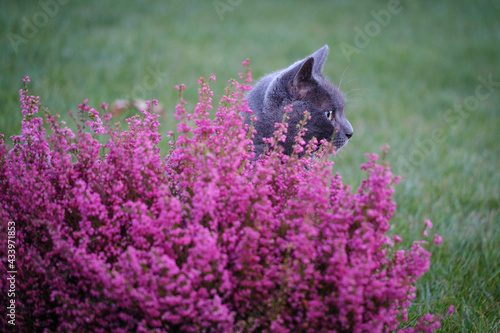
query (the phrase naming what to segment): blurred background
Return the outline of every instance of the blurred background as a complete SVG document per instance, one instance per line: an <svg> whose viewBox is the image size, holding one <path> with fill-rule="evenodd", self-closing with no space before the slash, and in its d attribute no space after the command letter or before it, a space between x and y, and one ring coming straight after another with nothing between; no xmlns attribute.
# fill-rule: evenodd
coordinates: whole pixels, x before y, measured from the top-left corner
<svg viewBox="0 0 500 333"><path fill-rule="evenodd" d="M398 205L391 232L402 235L406 246L422 232L424 219L430 218L445 241L441 246L428 245L433 254L431 270L418 282L417 298L411 309L410 319L427 312L443 313L454 303L457 312L443 321L443 332L492 332L500 330L500 207L500 106L500 2L491 0L469 1L382 0L358 2L350 1L269 1L231 0L209 1L89 1L53 0L27 1L1 0L0 8L0 131L11 146L9 137L20 132L21 116L18 91L25 75L31 76L30 93L40 96L46 107L68 120L67 113L88 97L91 107L98 108L101 102L112 103L116 100L157 99L163 106L161 134L177 128L173 114L179 96L173 85L186 83L185 97L192 111L197 100L197 78L217 75L214 100L218 100L228 80L243 70L241 62L248 57L255 81L263 74L283 68L328 43L330 51L323 73L343 91L347 98L346 114L355 129L350 144L334 157L335 169L354 190L365 176L359 169L366 152L378 152L379 147L387 143L392 147L387 157L395 174L403 175L400 184L396 186L395 199ZM122 121L138 112L132 108L123 110L115 117ZM167 144L165 139L160 148L166 153Z"/></svg>

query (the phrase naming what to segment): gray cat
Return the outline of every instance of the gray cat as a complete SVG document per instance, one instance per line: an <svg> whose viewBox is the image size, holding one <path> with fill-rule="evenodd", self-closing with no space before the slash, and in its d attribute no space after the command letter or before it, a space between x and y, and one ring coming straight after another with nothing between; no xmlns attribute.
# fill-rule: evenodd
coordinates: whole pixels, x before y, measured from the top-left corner
<svg viewBox="0 0 500 333"><path fill-rule="evenodd" d="M319 140L325 139L330 141L337 126L333 143L338 148L344 146L353 134L353 128L344 115L345 100L341 92L321 74L322 68L328 53L328 46L326 45L304 59L296 62L287 68L267 75L261 78L247 95L248 105L258 120L253 123L257 132L253 139L255 148L256 158L263 153L266 145L261 139L272 137L275 130L274 124L282 122L285 106L293 104L293 111L289 114L287 138L283 145L285 154L291 155L293 151L294 139L298 132L297 125L304 117L303 112L306 110L310 112L311 119L306 124L307 131L304 138L306 142L315 137ZM250 117L247 113L245 123L250 123Z"/></svg>

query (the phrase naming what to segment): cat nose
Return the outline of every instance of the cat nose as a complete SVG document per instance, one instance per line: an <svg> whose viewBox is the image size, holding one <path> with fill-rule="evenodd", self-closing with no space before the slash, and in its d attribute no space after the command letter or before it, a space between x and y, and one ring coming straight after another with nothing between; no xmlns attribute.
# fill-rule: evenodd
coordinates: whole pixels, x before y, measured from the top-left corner
<svg viewBox="0 0 500 333"><path fill-rule="evenodd" d="M347 133L345 134L348 139L350 139L352 137L353 133L352 131L351 133Z"/></svg>

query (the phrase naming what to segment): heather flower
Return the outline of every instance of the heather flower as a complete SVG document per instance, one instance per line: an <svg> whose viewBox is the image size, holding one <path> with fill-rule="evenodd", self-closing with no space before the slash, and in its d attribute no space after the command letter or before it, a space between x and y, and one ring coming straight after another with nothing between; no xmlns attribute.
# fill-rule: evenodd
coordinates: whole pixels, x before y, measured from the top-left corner
<svg viewBox="0 0 500 333"><path fill-rule="evenodd" d="M441 244L443 240L442 236L435 234L434 233L434 238L433 240L435 244Z"/></svg>
<svg viewBox="0 0 500 333"><path fill-rule="evenodd" d="M107 103L101 102L100 107L101 109L105 111L108 110L109 106L109 103Z"/></svg>
<svg viewBox="0 0 500 333"><path fill-rule="evenodd" d="M250 113L244 94L250 89L251 73L246 59L241 83L233 79L216 106L210 84L216 76L199 80L199 100L191 113L182 97L184 85L176 86L180 99L175 115L180 121L177 133L169 133L171 148L165 156L160 155L159 117L145 110L126 120L126 130L112 123L106 105L102 103L100 112L89 106L87 100L78 106L76 133L45 109L42 119L40 98L29 95L26 84L20 92L23 120L21 134L15 137L12 149L7 148L0 133L0 231L6 233L7 221L16 221L18 284L20 292L16 295L19 329L24 331L159 332L232 332L236 331L311 332L331 331L376 332L395 331L407 318L408 309L415 296L415 282L429 269L429 254L422 241L414 241L408 249L403 249L399 235L389 236L390 222L396 206L392 199L393 186L398 180L385 162L380 165L378 154L367 154L368 161L360 167L367 174L355 194L333 170L333 162L327 157L336 152L327 141L303 140L308 114L304 114L291 156L285 155L280 148L288 129L286 118L292 107L287 106L283 122L276 124L274 136L266 140L270 148L254 162L252 128L245 128L241 114ZM440 317L428 314L418 320L414 328L405 328L402 332L430 331L439 328ZM6 236L0 239L1 265L6 265ZM440 243L442 238L434 234L434 243ZM4 305L7 294L1 293L0 300ZM0 280L0 288L5 289L6 280ZM0 322L7 325L5 315Z"/></svg>

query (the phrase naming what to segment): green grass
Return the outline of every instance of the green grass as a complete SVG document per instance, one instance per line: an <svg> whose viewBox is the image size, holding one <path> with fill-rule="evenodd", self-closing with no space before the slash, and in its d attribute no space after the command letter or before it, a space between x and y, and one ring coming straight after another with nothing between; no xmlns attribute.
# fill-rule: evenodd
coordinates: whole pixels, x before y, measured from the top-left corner
<svg viewBox="0 0 500 333"><path fill-rule="evenodd" d="M387 9L388 1L355 2L351 1L243 1L219 18L212 1L135 1L120 5L116 2L91 0L60 5L56 14L15 52L8 37L10 32L22 36L23 16L33 23L33 16L44 11L37 2L4 0L0 13L0 132L8 136L19 133L21 117L17 94L24 75L31 75L31 93L39 95L52 111L64 115L87 98L92 106L128 96L138 90L145 99L157 98L168 110L162 120L162 134L177 127L173 114L177 98L174 84L187 83L186 97L192 107L196 101L196 78L216 73L218 79L214 87L219 93L228 79L242 70L241 61L249 56L255 79L263 74L283 67L326 44L330 45L330 55L323 71L337 84L343 75L342 89L348 97L346 112L355 130L354 138L335 158L335 169L355 188L364 174L358 170L366 152L376 152L385 142L392 146L388 158L395 172L404 176L396 190L395 199L398 204L391 232L400 234L407 242L419 238L425 218L430 218L435 226L433 230L445 239L441 246L432 245L432 268L419 280L417 297L411 309L410 318L429 312L441 314L453 303L457 312L443 320L443 332L500 332L500 115L500 87L496 86L486 99L474 110L467 111L453 121L444 119L445 114L475 94L479 75L500 82L500 4L494 1L423 1L401 0L402 11L391 16L390 23L370 39L370 43L348 61L341 51L341 42L354 45L355 27L363 29L373 18L369 12ZM144 89L143 82L152 68L158 71L158 81ZM403 160L411 161L411 173L402 165ZM438 130L441 140L429 141ZM131 110L119 119L134 114Z"/></svg>

